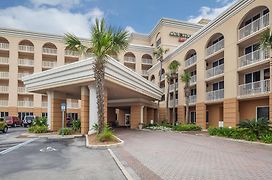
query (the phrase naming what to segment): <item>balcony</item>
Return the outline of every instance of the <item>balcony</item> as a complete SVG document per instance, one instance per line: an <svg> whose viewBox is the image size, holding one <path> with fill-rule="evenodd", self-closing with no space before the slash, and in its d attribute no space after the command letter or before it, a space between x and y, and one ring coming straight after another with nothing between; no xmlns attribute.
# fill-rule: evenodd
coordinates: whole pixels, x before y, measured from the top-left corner
<svg viewBox="0 0 272 180"><path fill-rule="evenodd" d="M206 93L206 100L209 101L215 101L222 100L224 97L224 89L219 89L221 90L211 91Z"/></svg>
<svg viewBox="0 0 272 180"><path fill-rule="evenodd" d="M196 55L189 58L190 59L185 60L185 67L188 67L196 63L197 59L197 56Z"/></svg>
<svg viewBox="0 0 272 180"><path fill-rule="evenodd" d="M206 79L219 75L224 73L224 64L221 64L221 65L211 68L206 71Z"/></svg>
<svg viewBox="0 0 272 180"><path fill-rule="evenodd" d="M18 65L21 66L29 66L33 67L34 65L34 60L30 59L18 59Z"/></svg>
<svg viewBox="0 0 272 180"><path fill-rule="evenodd" d="M18 90L17 88L18 93L23 94L27 94L29 92L27 92L25 87L18 87Z"/></svg>
<svg viewBox="0 0 272 180"><path fill-rule="evenodd" d="M9 58L5 57L0 57L0 64L6 65L9 64Z"/></svg>
<svg viewBox="0 0 272 180"><path fill-rule="evenodd" d="M162 87L161 89L164 94L165 92L165 87Z"/></svg>
<svg viewBox="0 0 272 180"><path fill-rule="evenodd" d="M3 50L8 50L9 48L9 44L7 43L0 43L0 49Z"/></svg>
<svg viewBox="0 0 272 180"><path fill-rule="evenodd" d="M75 102L71 102L67 103L67 108L74 109L78 109L79 108L79 104Z"/></svg>
<svg viewBox="0 0 272 180"><path fill-rule="evenodd" d="M8 93L8 88L9 90L8 86L2 85L0 87L0 93Z"/></svg>
<svg viewBox="0 0 272 180"><path fill-rule="evenodd" d="M270 79L266 79L268 80L263 80L256 82L249 83L240 85L239 86L238 92L239 96L251 96L263 94L270 92Z"/></svg>
<svg viewBox="0 0 272 180"><path fill-rule="evenodd" d="M18 101L18 107L33 107L33 101Z"/></svg>
<svg viewBox="0 0 272 180"><path fill-rule="evenodd" d="M3 79L8 79L9 77L9 72L6 72L0 71L0 78Z"/></svg>
<svg viewBox="0 0 272 180"><path fill-rule="evenodd" d="M189 96L189 104L191 105L196 103L196 100L197 96L196 95L193 95Z"/></svg>
<svg viewBox="0 0 272 180"><path fill-rule="evenodd" d="M239 68L250 65L252 64L252 65L262 61L266 60L270 58L270 54L269 50L259 50L261 49L257 50L251 53L244 55L240 57L239 56L238 62L238 66Z"/></svg>
<svg viewBox="0 0 272 180"><path fill-rule="evenodd" d="M142 64L151 65L152 65L152 59L142 58Z"/></svg>
<svg viewBox="0 0 272 180"><path fill-rule="evenodd" d="M135 63L136 62L136 58L134 57L125 56L124 58L124 62L129 63Z"/></svg>
<svg viewBox="0 0 272 180"><path fill-rule="evenodd" d="M174 101L175 103L175 107L179 106L178 105L178 99L173 100L175 99L173 99L169 101L169 107L173 107L174 105Z"/></svg>
<svg viewBox="0 0 272 180"><path fill-rule="evenodd" d="M142 76L148 76L147 70L142 70Z"/></svg>
<svg viewBox="0 0 272 180"><path fill-rule="evenodd" d="M218 42L212 45L206 49L206 56L210 56L215 53L219 51L224 48L224 39L223 39Z"/></svg>
<svg viewBox="0 0 272 180"><path fill-rule="evenodd" d="M65 56L76 57L80 56L79 55L79 52L70 50L65 50Z"/></svg>
<svg viewBox="0 0 272 180"><path fill-rule="evenodd" d="M169 87L169 90L170 92L174 91L175 86L174 88L174 86L175 84L171 84ZM178 83L176 83L176 89L177 91L178 87Z"/></svg>
<svg viewBox="0 0 272 180"><path fill-rule="evenodd" d="M164 81L165 79L165 74L162 74L161 77L161 81Z"/></svg>
<svg viewBox="0 0 272 180"><path fill-rule="evenodd" d="M49 48L43 48L43 54L56 55L57 55L57 49Z"/></svg>
<svg viewBox="0 0 272 180"><path fill-rule="evenodd" d="M21 80L22 78L22 77L30 75L32 73L27 73L29 72L25 73L27 72L23 73L18 73L18 79Z"/></svg>
<svg viewBox="0 0 272 180"><path fill-rule="evenodd" d="M58 62L48 61L42 61L42 68L50 68L48 69L56 67L57 63Z"/></svg>
<svg viewBox="0 0 272 180"><path fill-rule="evenodd" d="M198 76L194 75L192 76L191 76L189 84L192 85L196 83L197 77Z"/></svg>
<svg viewBox="0 0 272 180"><path fill-rule="evenodd" d="M42 102L42 108L47 108L48 106L48 102L44 102L46 101Z"/></svg>
<svg viewBox="0 0 272 180"><path fill-rule="evenodd" d="M262 31L260 30L264 29L269 26L269 14L270 13L266 14L257 19L251 23L243 27L244 28L239 29L239 40L240 40L253 34L259 32L257 31Z"/></svg>
<svg viewBox="0 0 272 180"><path fill-rule="evenodd" d="M19 45L19 51L24 52L34 52L34 46L23 45Z"/></svg>
<svg viewBox="0 0 272 180"><path fill-rule="evenodd" d="M5 107L8 106L8 100L0 100L0 105L1 107Z"/></svg>

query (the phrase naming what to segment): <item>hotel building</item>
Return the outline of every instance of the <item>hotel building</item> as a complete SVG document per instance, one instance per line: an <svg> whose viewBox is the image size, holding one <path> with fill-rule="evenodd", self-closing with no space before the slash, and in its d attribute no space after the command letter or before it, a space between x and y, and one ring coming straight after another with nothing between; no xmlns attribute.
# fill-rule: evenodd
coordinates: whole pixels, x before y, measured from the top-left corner
<svg viewBox="0 0 272 180"><path fill-rule="evenodd" d="M189 72L191 76L190 87L191 91L189 112L191 121L200 125L204 128L219 126L219 122L226 127L234 127L240 120L271 116L269 108L272 103L270 96L271 85L270 80L270 72L271 50L264 50L259 48L259 39L262 32L271 27L272 21L270 14L272 7L272 0L239 0L211 22L203 20L197 24L165 18L160 20L149 34L131 33L128 50L112 56L115 60L110 58L106 70L105 108L107 120L111 122L118 120L119 125L129 125L136 129L139 123L148 123L152 120L156 121L171 120L172 116L166 118L166 105L165 101L167 85L164 74L168 71L168 66L174 59L181 63L178 74ZM61 102L67 102L68 108L67 113L74 118L80 116L83 126L83 133L88 132L96 120L95 90L93 83L94 79L92 69L93 58L80 56L75 52L66 49L62 36L37 33L6 29L0 29L0 96L1 116L8 115L18 115L22 117L26 114L33 114L39 116L48 116L53 131L60 127L60 111L59 106ZM179 78L176 89L170 83L170 101L169 106L171 112L175 101L178 122L185 123L185 108L184 85ZM159 78L161 68L160 61L153 57L153 52L160 47L170 50L162 57L162 79ZM161 100L158 108L156 100ZM130 124L126 123L126 119L130 119ZM82 39L86 44L89 39ZM175 90L177 97L172 97ZM159 119L155 116L159 112Z"/></svg>

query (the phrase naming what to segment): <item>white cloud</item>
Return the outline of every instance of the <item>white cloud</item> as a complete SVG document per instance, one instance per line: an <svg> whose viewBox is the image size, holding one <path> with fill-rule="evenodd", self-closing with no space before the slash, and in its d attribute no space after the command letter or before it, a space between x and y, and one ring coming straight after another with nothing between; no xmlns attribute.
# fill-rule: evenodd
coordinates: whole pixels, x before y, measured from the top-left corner
<svg viewBox="0 0 272 180"><path fill-rule="evenodd" d="M129 26L128 26L124 29L130 33L135 33L136 32L133 27Z"/></svg>
<svg viewBox="0 0 272 180"><path fill-rule="evenodd" d="M40 7L44 5L55 7L61 7L67 9L69 9L76 5L79 5L81 2L81 0L30 0L30 3L35 7L37 7L35 8Z"/></svg>
<svg viewBox="0 0 272 180"><path fill-rule="evenodd" d="M213 20L215 18L228 8L237 1L235 0L216 0L216 1L226 5L222 6L224 7L213 8L205 6L201 7L199 11L200 11L200 14L197 16L190 16L188 20L190 22L196 23L200 21L200 20L204 18L205 19Z"/></svg>
<svg viewBox="0 0 272 180"><path fill-rule="evenodd" d="M92 8L89 12L85 13L75 13L68 10L63 10L60 8L30 7L20 6L16 6L14 7L9 7L5 9L0 9L0 26L6 28L12 28L31 31L38 32L50 33L63 35L64 33L69 32L75 34L80 37L84 37L88 38L90 35L90 25L94 22L95 18L102 18L105 14L98 8ZM61 0L58 0L59 3Z"/></svg>

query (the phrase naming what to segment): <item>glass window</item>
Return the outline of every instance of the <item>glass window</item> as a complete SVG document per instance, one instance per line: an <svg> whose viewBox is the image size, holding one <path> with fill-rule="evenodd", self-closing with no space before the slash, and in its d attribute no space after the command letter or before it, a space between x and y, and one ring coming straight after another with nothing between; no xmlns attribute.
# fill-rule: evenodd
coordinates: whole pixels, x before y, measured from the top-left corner
<svg viewBox="0 0 272 180"><path fill-rule="evenodd" d="M270 79L270 69L265 69L264 72L264 80L269 79Z"/></svg>
<svg viewBox="0 0 272 180"><path fill-rule="evenodd" d="M219 82L219 89L224 89L224 81L220 81L222 82Z"/></svg>
<svg viewBox="0 0 272 180"><path fill-rule="evenodd" d="M191 123L196 123L196 113L197 112L193 111L191 112L190 113L190 117Z"/></svg>
<svg viewBox="0 0 272 180"><path fill-rule="evenodd" d="M269 118L269 107L257 107L257 118L256 116L257 119L262 118L264 118L268 120Z"/></svg>

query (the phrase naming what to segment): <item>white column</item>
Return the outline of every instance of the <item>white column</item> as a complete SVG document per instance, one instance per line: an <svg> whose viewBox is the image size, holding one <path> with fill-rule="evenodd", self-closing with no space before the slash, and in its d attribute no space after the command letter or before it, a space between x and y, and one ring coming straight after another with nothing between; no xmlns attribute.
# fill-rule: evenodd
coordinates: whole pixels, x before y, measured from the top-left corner
<svg viewBox="0 0 272 180"><path fill-rule="evenodd" d="M141 116L140 123L143 124L143 114L144 106L141 106Z"/></svg>
<svg viewBox="0 0 272 180"><path fill-rule="evenodd" d="M90 85L88 86L89 90L89 130L88 134L92 134L96 132L95 131L93 128L93 125L98 123L98 117L97 113L98 109L97 104L96 89L95 85Z"/></svg>
<svg viewBox="0 0 272 180"><path fill-rule="evenodd" d="M51 101L53 97L53 92L49 91L47 93L47 105L48 103L47 108L47 119L48 129L51 129L51 110L52 102Z"/></svg>

